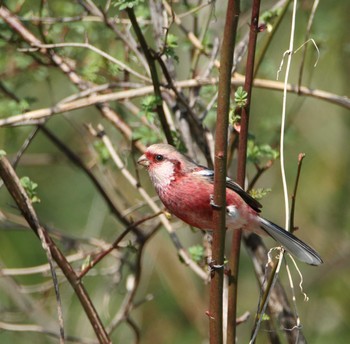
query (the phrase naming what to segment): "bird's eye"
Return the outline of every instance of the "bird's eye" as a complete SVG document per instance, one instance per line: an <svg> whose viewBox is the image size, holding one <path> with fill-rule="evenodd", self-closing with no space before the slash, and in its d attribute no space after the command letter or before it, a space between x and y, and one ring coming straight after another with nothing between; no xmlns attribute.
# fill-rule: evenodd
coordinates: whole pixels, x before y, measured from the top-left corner
<svg viewBox="0 0 350 344"><path fill-rule="evenodd" d="M155 154L155 159L158 163L159 162L163 161L164 158L163 155L158 155L160 154L156 155Z"/></svg>

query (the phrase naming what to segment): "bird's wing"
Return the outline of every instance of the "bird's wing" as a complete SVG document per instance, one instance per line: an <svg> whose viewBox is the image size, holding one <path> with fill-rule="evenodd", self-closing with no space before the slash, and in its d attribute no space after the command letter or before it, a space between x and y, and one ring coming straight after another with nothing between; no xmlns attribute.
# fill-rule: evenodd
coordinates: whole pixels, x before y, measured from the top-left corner
<svg viewBox="0 0 350 344"><path fill-rule="evenodd" d="M230 178L226 177L226 187L232 190L238 194L249 206L257 212L260 212L262 207L261 203L259 202L255 199ZM202 168L194 172L195 173L207 178L212 184L214 181L214 171L201 166L199 167Z"/></svg>

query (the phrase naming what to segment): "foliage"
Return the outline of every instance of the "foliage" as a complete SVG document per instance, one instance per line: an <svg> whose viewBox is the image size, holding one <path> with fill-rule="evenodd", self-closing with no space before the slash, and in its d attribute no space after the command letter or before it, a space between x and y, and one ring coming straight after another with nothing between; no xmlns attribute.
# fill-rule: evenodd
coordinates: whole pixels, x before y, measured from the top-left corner
<svg viewBox="0 0 350 344"><path fill-rule="evenodd" d="M121 10L124 10L128 8L132 8L137 6L138 5L144 1L142 0L117 0L112 2L113 6L118 7L120 11Z"/></svg>
<svg viewBox="0 0 350 344"><path fill-rule="evenodd" d="M203 246L199 245L195 245L190 247L189 246L188 250L191 257L195 262L200 262L203 260L204 256L204 250Z"/></svg>
<svg viewBox="0 0 350 344"><path fill-rule="evenodd" d="M279 152L271 147L270 145L266 144L257 144L254 139L249 139L248 141L247 154L247 159L251 162L258 165L261 165L262 161L262 160L266 159L271 160L275 160L279 157Z"/></svg>
<svg viewBox="0 0 350 344"><path fill-rule="evenodd" d="M177 62L179 62L179 57L176 55L175 48L179 47L178 46L178 37L172 34L168 34L166 37L166 43L164 49L164 53L166 56L166 57L174 59Z"/></svg>
<svg viewBox="0 0 350 344"><path fill-rule="evenodd" d="M37 192L38 184L32 181L28 176L25 176L20 179L21 184L25 190L27 192L28 196L32 202L33 203L38 203L40 202L40 198L37 196Z"/></svg>

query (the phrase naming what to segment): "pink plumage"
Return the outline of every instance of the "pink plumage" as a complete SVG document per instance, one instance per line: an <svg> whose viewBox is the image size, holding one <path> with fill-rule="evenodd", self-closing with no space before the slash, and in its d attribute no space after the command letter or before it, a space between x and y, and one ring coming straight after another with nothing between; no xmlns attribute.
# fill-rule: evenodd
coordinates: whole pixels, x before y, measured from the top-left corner
<svg viewBox="0 0 350 344"><path fill-rule="evenodd" d="M171 146L166 144L155 144L148 147L144 155L139 158L138 163L146 168L158 195L168 211L190 225L205 230L211 230L215 228L213 221L213 209L211 202L214 191L213 179L214 175L213 171L194 163ZM321 265L322 260L315 250L279 226L259 216L261 204L254 199L237 184L227 177L226 206L227 213L226 220L227 229L235 229L240 228L262 234L267 233L286 248L285 249L302 261L312 265Z"/></svg>

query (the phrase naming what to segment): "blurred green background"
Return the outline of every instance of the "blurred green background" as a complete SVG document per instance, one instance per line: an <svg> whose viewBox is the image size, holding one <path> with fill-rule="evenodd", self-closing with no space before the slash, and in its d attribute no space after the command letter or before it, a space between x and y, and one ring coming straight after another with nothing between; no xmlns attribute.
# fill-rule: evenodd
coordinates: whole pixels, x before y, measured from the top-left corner
<svg viewBox="0 0 350 344"><path fill-rule="evenodd" d="M350 260L350 177L350 114L348 109L317 99L288 95L288 126L285 152L288 183L291 191L296 173L297 157L301 151L306 154L302 171L296 211L296 223L300 228L297 235L317 249L326 263L317 268L299 264L304 280L303 287L310 300L305 303L298 287L299 275L293 271L298 310L304 334L310 343L350 343L350 299L347 292L350 288L349 264ZM152 300L140 304L130 315L141 330L141 343L207 343L207 331L208 287L178 259L176 251L167 233L162 228L148 243L143 254L141 282L135 300L142 302L149 295L154 296ZM40 131L21 160L17 170L18 176L28 176L38 184L38 195L42 201L34 206L42 222L74 238L98 238L111 243L124 228L111 214L104 201L84 173L70 162ZM303 84L312 88L323 90L342 96L349 96L350 54L350 38L348 24L350 4L347 0L334 2L321 1L314 20L311 37L315 39L320 50L318 65L312 67L317 57L314 47L309 43ZM76 91L65 76L53 68L34 67L32 57L18 51L15 38L10 46L3 37L12 39L7 25L0 21L3 30L0 48L0 80L21 99L35 98L34 102L27 101L31 109L47 107ZM42 286L50 281L50 276L39 274L27 276L0 276L0 320L9 323L34 323L50 327L57 322L53 290ZM115 146L133 173L135 169L130 158L129 143L92 107L53 117L46 125L88 164L95 166L99 159L90 137L84 127L86 123L103 123ZM126 292L125 286L130 267L118 270L118 259L110 256L98 266L99 277L92 275L84 278L84 282L104 322L108 323L118 310ZM45 264L46 258L39 242L31 231L17 227L9 228L3 226L0 231L0 268L23 268ZM251 133L255 135L260 143L274 144L278 139L282 98L281 92L254 88L251 112ZM100 22L78 22L53 25L49 28L51 36L63 41L84 41L85 34L91 43L119 59L123 57L122 43ZM252 317L238 328L239 343L248 342L259 297L259 291L251 261L242 249L239 289L239 314L249 311ZM118 79L113 74L112 67L95 54L82 49L66 48L61 53L78 62L77 69L84 77L99 84ZM278 223L284 224L284 210L279 165L277 161L259 180L258 186L273 189L263 200L264 216ZM94 338L94 334L70 286L61 278L60 289L67 333ZM281 57L288 45L291 12L288 12L272 43L262 64L258 77L275 80ZM110 161L97 172L99 176L108 176L111 188L118 190L129 198L125 208L142 201ZM0 147L12 158L33 128L24 126L11 128L0 128ZM49 343L58 341L41 334L0 330L0 343ZM49 3L50 17L79 16L84 11L78 3L60 0ZM305 29L312 2L303 0L299 3L295 47L304 43ZM202 235L173 219L178 234L185 248L202 242ZM17 14L28 18L39 15L39 1L4 2L13 10L22 6ZM224 9L217 1L208 40L222 33ZM189 64L182 62L189 53L181 35L177 53L179 57L178 80L188 75ZM114 343L133 343L133 333L124 323L112 335ZM0 211L19 215L6 190L3 186L0 191ZM22 112L1 93L0 116L5 117ZM139 118L128 113L123 104L111 103L131 127L139 125ZM297 53L293 61L290 82L297 83L301 54ZM250 2L242 2L241 31L247 26ZM142 184L154 195L147 176L141 171ZM267 334L263 327L257 343L267 343ZM291 294L284 268L280 279ZM62 248L67 255L77 251L67 243ZM38 35L37 26L29 21L25 25ZM273 2L263 3L263 8L269 8ZM111 8L112 13L118 13L117 8ZM267 244L272 247L273 242L266 239ZM214 122L208 117L208 125ZM79 251L85 245L80 242Z"/></svg>

